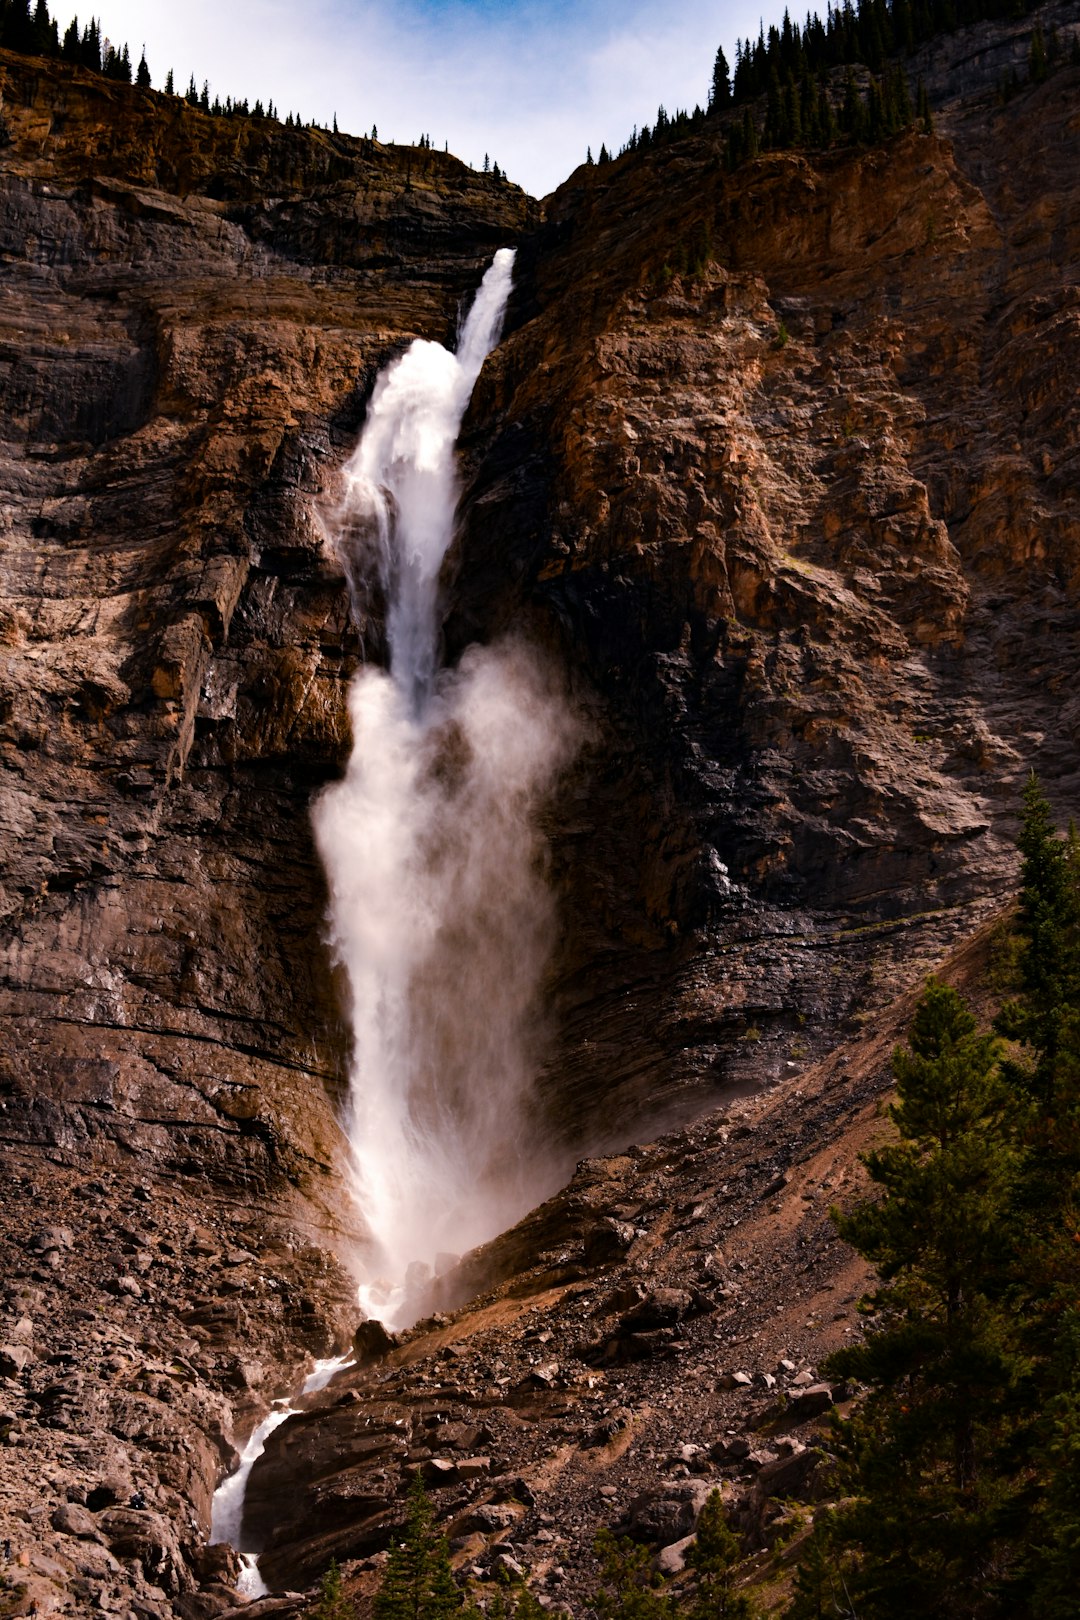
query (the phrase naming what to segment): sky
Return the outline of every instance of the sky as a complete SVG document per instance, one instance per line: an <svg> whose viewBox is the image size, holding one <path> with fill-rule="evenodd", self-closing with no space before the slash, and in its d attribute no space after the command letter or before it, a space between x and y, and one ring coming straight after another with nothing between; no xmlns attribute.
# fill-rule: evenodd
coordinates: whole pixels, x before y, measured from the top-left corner
<svg viewBox="0 0 1080 1620"><path fill-rule="evenodd" d="M171 66L178 89L209 80L211 97L273 101L276 108L328 126L335 115L342 131L367 135L375 125L380 139L414 143L422 133L478 168L486 155L535 196L546 195L584 159L587 147L619 149L635 124L652 123L660 102L670 111L707 101L716 49L721 43L732 63L736 36L757 35L761 0L324 0L88 0L79 12L81 24L97 13L105 36L118 45L128 42L134 66L144 45L154 87L160 89ZM63 32L76 8L67 0L54 0L49 9ZM782 16L782 0L765 12L766 25Z"/></svg>

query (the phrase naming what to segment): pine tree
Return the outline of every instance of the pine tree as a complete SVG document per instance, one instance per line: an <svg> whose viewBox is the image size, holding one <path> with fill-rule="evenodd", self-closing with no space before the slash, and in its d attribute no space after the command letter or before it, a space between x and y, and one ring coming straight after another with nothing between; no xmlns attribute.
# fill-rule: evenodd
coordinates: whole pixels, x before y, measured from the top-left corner
<svg viewBox="0 0 1080 1620"><path fill-rule="evenodd" d="M165 83L165 93L171 95L175 95L174 82L174 75L171 67L166 74Z"/></svg>
<svg viewBox="0 0 1080 1620"><path fill-rule="evenodd" d="M835 1217L839 1233L876 1266L882 1281L868 1302L876 1322L864 1345L838 1353L830 1368L875 1386L861 1414L845 1431L845 1466L856 1500L838 1519L844 1536L859 1546L860 1563L853 1587L856 1611L867 1620L905 1620L913 1613L956 1620L982 1614L995 1550L995 1529L1010 1500L1011 1487L994 1464L1009 1436L1010 1414L1024 1367L1010 1317L1002 1302L1016 1233L1011 1218L1023 1117L999 1071L1000 1046L993 1036L977 1034L973 1017L955 991L931 980L915 1014L908 1050L894 1053L898 1100L890 1111L901 1140L865 1155L865 1164L885 1197Z"/></svg>
<svg viewBox="0 0 1080 1620"><path fill-rule="evenodd" d="M709 112L725 110L731 103L732 95L729 66L722 47L719 47L715 57L709 101Z"/></svg>
<svg viewBox="0 0 1080 1620"><path fill-rule="evenodd" d="M32 26L31 49L34 54L49 56L52 28L46 0L36 0Z"/></svg>
<svg viewBox="0 0 1080 1620"><path fill-rule="evenodd" d="M10 0L3 18L3 29L2 42L5 47L16 52L28 53L34 49L34 28L28 0Z"/></svg>
<svg viewBox="0 0 1080 1620"><path fill-rule="evenodd" d="M410 1488L407 1517L402 1538L391 1548L381 1587L374 1600L373 1620L447 1620L461 1609L461 1596L453 1580L446 1539L435 1530L432 1505L424 1487L421 1475L418 1471Z"/></svg>
<svg viewBox="0 0 1080 1620"><path fill-rule="evenodd" d="M100 28L96 19L92 18L84 31L81 47L82 61L83 65L95 71L101 71L102 65L102 52Z"/></svg>
<svg viewBox="0 0 1080 1620"><path fill-rule="evenodd" d="M600 1561L600 1587L592 1596L591 1606L601 1620L678 1620L678 1611L670 1595L661 1589L661 1582L652 1567L652 1557L649 1548L628 1540L619 1540L607 1530L599 1532L595 1545Z"/></svg>
<svg viewBox="0 0 1080 1620"><path fill-rule="evenodd" d="M319 1598L314 1608L308 1612L308 1620L355 1620L356 1611L353 1603L345 1594L341 1575L335 1560L331 1562L321 1580Z"/></svg>
<svg viewBox="0 0 1080 1620"><path fill-rule="evenodd" d="M1045 1109L1053 1107L1060 1063L1068 1072L1078 1037L1077 1023L1080 1006L1080 905L1075 845L1058 837L1050 807L1033 772L1025 786L1023 821L1018 845L1022 858L1022 886L1017 927L1022 946L1019 964L1021 997L1005 1004L998 1016L995 1028L1009 1039L1023 1044L1033 1056L1010 1060L1007 1069L1010 1080L1034 1093Z"/></svg>
<svg viewBox="0 0 1080 1620"><path fill-rule="evenodd" d="M1036 23L1032 33L1029 52L1029 76L1032 83L1037 84L1043 82L1047 76L1048 70L1047 48L1041 24Z"/></svg>
<svg viewBox="0 0 1080 1620"><path fill-rule="evenodd" d="M757 1610L749 1595L736 1590L734 1572L740 1558L739 1543L727 1524L720 1492L714 1490L704 1503L696 1528L696 1539L687 1555L687 1563L698 1575L697 1597L688 1609L687 1620L754 1620Z"/></svg>
<svg viewBox="0 0 1080 1620"><path fill-rule="evenodd" d="M151 78L145 54L145 46L143 49L136 73L136 83L138 87L145 89L151 88Z"/></svg>

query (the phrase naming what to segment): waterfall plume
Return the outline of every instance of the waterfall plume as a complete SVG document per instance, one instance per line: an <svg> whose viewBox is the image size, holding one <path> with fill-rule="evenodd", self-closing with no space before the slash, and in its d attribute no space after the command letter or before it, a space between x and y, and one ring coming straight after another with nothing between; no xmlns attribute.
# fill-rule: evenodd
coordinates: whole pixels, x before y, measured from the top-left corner
<svg viewBox="0 0 1080 1620"><path fill-rule="evenodd" d="M317 843L329 878L332 946L348 977L353 1042L347 1123L356 1199L371 1242L363 1300L384 1319L399 1326L423 1306L415 1282L438 1266L440 1254L461 1253L507 1225L553 1185L553 1166L544 1156L532 1089L541 1047L536 995L554 932L554 904L545 882L537 811L575 747L575 723L538 653L516 640L467 650L456 669L437 669L439 569L453 536L458 490L454 443L476 378L498 335L511 282L513 253L502 249L485 276L455 353L420 339L378 378L358 446L344 470L344 493L331 525L355 589L377 580L386 600L389 671L365 665L354 678L348 698L354 744L345 777L320 795L313 812Z"/></svg>

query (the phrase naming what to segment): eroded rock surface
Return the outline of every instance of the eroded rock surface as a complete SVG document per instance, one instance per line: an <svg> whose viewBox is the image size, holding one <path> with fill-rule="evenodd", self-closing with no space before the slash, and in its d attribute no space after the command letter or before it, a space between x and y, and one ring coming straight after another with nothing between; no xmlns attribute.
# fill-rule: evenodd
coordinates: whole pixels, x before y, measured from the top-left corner
<svg viewBox="0 0 1080 1620"><path fill-rule="evenodd" d="M181 103L74 69L1 54L0 255L0 709L2 878L0 1128L4 1157L0 1516L14 1580L37 1610L214 1613L236 1568L204 1547L210 1492L270 1400L293 1389L311 1358L347 1346L357 1320L354 1289L340 1262L356 1232L341 1178L336 1108L346 1043L322 936L324 896L307 820L311 795L348 752L343 689L361 651L340 566L317 525L316 504L351 444L376 370L415 335L445 338L495 247L521 234L528 208L520 191L473 174L455 159L249 121L204 118Z"/></svg>
<svg viewBox="0 0 1080 1620"><path fill-rule="evenodd" d="M472 449L479 466L460 555L452 638L527 620L596 696L597 743L561 805L556 848L568 927L557 999L564 1041L550 1083L559 1116L603 1122L618 1096L618 1130L659 1095L707 1098L814 1053L925 968L1011 886L1018 785L1034 766L1066 810L1077 794L1077 395L1069 380L1080 359L1078 70L1066 68L1002 107L988 84L1031 23L942 42L936 134L911 133L878 150L771 154L729 175L715 135L577 173L549 203L547 225L521 252L516 329L495 354L474 401ZM678 271L706 242L713 257L699 274ZM979 93L966 98L975 59L985 63Z"/></svg>

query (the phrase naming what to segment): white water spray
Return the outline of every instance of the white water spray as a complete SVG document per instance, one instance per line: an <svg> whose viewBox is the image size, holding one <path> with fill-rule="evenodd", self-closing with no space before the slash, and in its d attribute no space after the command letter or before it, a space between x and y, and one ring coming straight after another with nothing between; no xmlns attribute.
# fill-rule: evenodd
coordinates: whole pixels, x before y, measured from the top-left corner
<svg viewBox="0 0 1080 1620"><path fill-rule="evenodd" d="M258 1570L257 1553L244 1545L243 1514L247 1485L254 1464L262 1456L269 1436L298 1410L289 1401L279 1400L252 1434L241 1453L237 1469L215 1490L211 1507L210 1544L229 1543L241 1554L242 1569L237 1588L238 1592L249 1598L265 1595L268 1590ZM353 1364L349 1357L340 1356L318 1362L301 1386L301 1396L323 1389L338 1371Z"/></svg>
<svg viewBox="0 0 1080 1620"><path fill-rule="evenodd" d="M348 1128L357 1201L372 1242L362 1304L391 1325L401 1326L424 1307L417 1283L439 1265L439 1251L458 1254L502 1229L551 1188L555 1171L542 1153L531 1089L538 1058L537 990L554 932L553 904L543 879L543 845L535 825L539 804L575 748L574 726L536 655L517 642L467 650L457 670L436 673L439 571L454 532L457 486L455 443L474 382L498 335L511 283L513 252L502 249L485 276L454 356L434 342L418 341L376 383L361 439L345 470L344 497L332 520L336 542L354 583L377 579L386 595L390 669L361 668L349 693L354 745L344 780L325 791L314 808L315 834L330 882L332 942L350 985L353 1041Z"/></svg>

